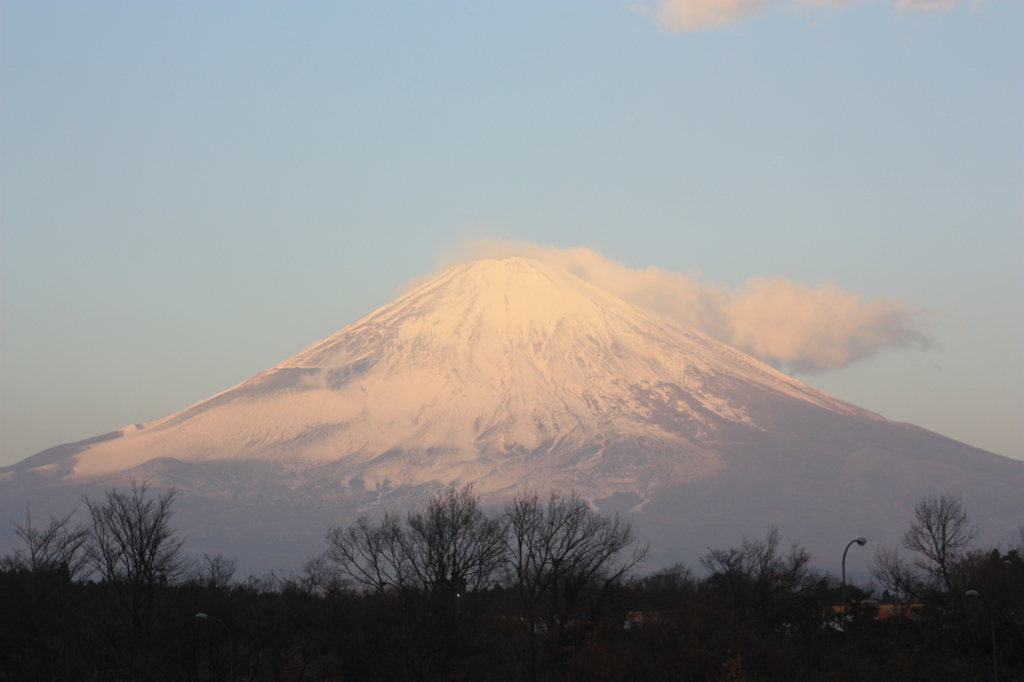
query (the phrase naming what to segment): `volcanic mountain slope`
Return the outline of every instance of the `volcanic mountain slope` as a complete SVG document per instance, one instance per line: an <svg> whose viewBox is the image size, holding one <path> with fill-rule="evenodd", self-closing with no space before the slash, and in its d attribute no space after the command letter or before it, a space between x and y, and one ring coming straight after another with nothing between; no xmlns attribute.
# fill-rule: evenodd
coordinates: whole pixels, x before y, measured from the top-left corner
<svg viewBox="0 0 1024 682"><path fill-rule="evenodd" d="M387 505L411 506L442 487L472 483L485 500L498 504L520 488L575 490L604 510L634 511L664 557L678 553L684 530L704 544L724 543L776 521L787 531L815 537L859 518L879 530L904 523L919 494L950 489L978 498L1001 532L1024 520L1024 464L986 453L913 427L900 425L826 395L700 333L636 308L550 264L514 258L481 261L451 268L388 305L251 379L167 418L43 452L0 472L5 498L49 499L55 491L92 490L146 476L156 485L177 485L187 502L183 521L211 514L198 530L207 543L250 554L275 536L310 542L301 552L313 551L326 526ZM291 561L288 549L272 555Z"/></svg>

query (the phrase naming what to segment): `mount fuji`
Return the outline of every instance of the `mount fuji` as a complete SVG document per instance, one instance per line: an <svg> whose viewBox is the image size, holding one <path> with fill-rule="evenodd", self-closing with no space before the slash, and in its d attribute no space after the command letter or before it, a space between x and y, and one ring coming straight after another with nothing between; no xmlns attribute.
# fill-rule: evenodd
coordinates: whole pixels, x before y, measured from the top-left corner
<svg viewBox="0 0 1024 682"><path fill-rule="evenodd" d="M896 542L922 494L960 493L970 514L994 542L1024 524L1024 463L988 453L910 425L898 424L820 392L692 329L642 310L548 263L512 257L455 266L366 317L240 384L159 421L52 448L0 470L0 512L19 519L28 503L36 514L63 511L87 495L142 479L179 489L176 519L192 550L236 556L247 571L294 566L321 547L326 528L388 509L412 509L446 486L472 484L486 504L500 505L521 488L574 490L599 510L633 515L642 536L651 541L655 564L694 559L707 546L725 546L774 524L824 558L851 536Z"/></svg>

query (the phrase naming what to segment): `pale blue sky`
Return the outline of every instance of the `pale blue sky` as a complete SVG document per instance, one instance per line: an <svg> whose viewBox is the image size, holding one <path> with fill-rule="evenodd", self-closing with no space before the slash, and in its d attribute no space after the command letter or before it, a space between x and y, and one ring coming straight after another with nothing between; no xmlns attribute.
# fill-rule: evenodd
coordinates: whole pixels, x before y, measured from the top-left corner
<svg viewBox="0 0 1024 682"><path fill-rule="evenodd" d="M431 272L445 255L470 238L499 237L558 247L586 246L626 266L692 273L709 285L737 289L750 277L781 277L816 287L828 282L865 298L900 298L941 350L890 349L836 371L799 378L850 402L1008 456L1024 456L1024 3L1002 0L955 4L949 11L901 12L884 0L828 9L777 3L764 13L716 30L673 33L627 1L561 3L4 2L0 7L0 100L2 466L47 447L161 417L238 383L387 302L405 281Z"/></svg>

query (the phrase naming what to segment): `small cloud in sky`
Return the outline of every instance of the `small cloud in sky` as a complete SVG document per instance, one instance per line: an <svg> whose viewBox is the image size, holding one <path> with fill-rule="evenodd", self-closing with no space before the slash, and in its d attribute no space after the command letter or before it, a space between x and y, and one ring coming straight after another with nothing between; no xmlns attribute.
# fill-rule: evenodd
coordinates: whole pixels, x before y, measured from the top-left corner
<svg viewBox="0 0 1024 682"><path fill-rule="evenodd" d="M902 11L948 10L959 2L973 2L977 4L982 0L657 0L654 5L646 4L635 5L638 10L652 17L664 28L673 32L689 32L718 29L728 25L735 24L774 7L784 7L790 9L806 6L839 8L871 1L889 2Z"/></svg>
<svg viewBox="0 0 1024 682"><path fill-rule="evenodd" d="M895 298L878 298L867 301L830 283L815 288L780 277L749 279L744 286L734 290L702 283L694 275L669 271L653 266L640 269L629 268L585 247L563 249L530 243L485 239L464 244L443 264L447 266L484 258L526 257L557 265L577 276L637 306L666 315L776 367L811 373L840 368L889 348L930 348L936 344L919 327L920 315Z"/></svg>
<svg viewBox="0 0 1024 682"><path fill-rule="evenodd" d="M898 7L902 10L911 11L924 10L922 11L939 10L948 10L958 3L967 0L899 0ZM976 4L982 0L972 0Z"/></svg>
<svg viewBox="0 0 1024 682"><path fill-rule="evenodd" d="M691 31L717 29L729 24L737 23L748 17L761 12L769 6L768 0L662 0L654 14L659 24L671 31Z"/></svg>

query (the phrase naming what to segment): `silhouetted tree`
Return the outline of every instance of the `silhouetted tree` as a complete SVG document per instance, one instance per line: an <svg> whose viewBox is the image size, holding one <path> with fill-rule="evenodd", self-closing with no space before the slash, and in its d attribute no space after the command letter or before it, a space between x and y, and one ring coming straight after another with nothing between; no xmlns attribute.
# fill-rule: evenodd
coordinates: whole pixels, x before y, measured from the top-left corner
<svg viewBox="0 0 1024 682"><path fill-rule="evenodd" d="M382 594L392 589L401 590L412 583L412 573L402 536L404 532L400 518L386 511L380 521L376 523L367 517L361 517L347 528L331 527L326 536L328 547L325 556L332 562L336 571L364 589L372 590Z"/></svg>
<svg viewBox="0 0 1024 682"><path fill-rule="evenodd" d="M499 515L482 513L470 491L449 490L431 500L431 506L388 522L365 522L341 532L344 555L363 561L346 575L326 553L310 560L300 575L278 572L235 582L233 560L207 554L194 568L182 559L180 542L168 521L173 494L156 495L137 485L92 504L101 525L112 521L149 527L170 551L171 567L150 572L153 602L136 623L124 597L132 574L126 569L109 570L101 581L72 580L65 563L48 572L42 559L30 570L25 547L0 562L0 682L112 680L298 682L302 680L517 680L532 676L544 680L726 680L935 680L982 681L992 679L992 627L996 632L1000 678L1024 680L1024 564L1018 547L963 550L949 568L951 582L976 590L986 600L922 588L925 606L911 617L878 618L870 609L860 609L839 628L825 618L835 594L835 579L810 568L810 555L797 544L785 544L778 529L732 548L707 550L700 578L679 564L635 580L624 573L643 552L629 523L596 512L577 497L520 495ZM902 547L881 555L895 558L894 584L906 584L906 573L927 584L931 578ZM38 546L49 527L27 519L21 526L29 544ZM537 663L526 669L530 637L536 638ZM522 599L537 594L532 621ZM199 611L217 618L223 625L194 618ZM496 543L493 530L511 530ZM402 562L393 571L389 551Z"/></svg>
<svg viewBox="0 0 1024 682"><path fill-rule="evenodd" d="M202 562L197 563L192 579L211 590L226 590L230 588L237 568L237 560L225 558L221 552L212 557L204 553Z"/></svg>
<svg viewBox="0 0 1024 682"><path fill-rule="evenodd" d="M915 599L923 599L925 591L925 584L913 565L901 556L897 548L884 546L880 546L875 553L870 570L873 579L885 590L898 600L906 598Z"/></svg>
<svg viewBox="0 0 1024 682"><path fill-rule="evenodd" d="M979 530L971 524L960 497L943 494L939 496L928 496L920 500L915 508L915 516L909 529L902 539L903 545L909 550L917 552L922 558L916 562L917 566L931 577L933 585L949 591L954 589L953 577L955 564L960 560Z"/></svg>
<svg viewBox="0 0 1024 682"><path fill-rule="evenodd" d="M103 621L102 628L108 649L129 679L142 679L150 672L149 657L156 623L166 602L160 598L161 590L187 576L192 564L182 556L183 539L178 537L171 523L174 489L156 497L150 495L147 481L133 482L131 492L107 491L104 501L83 498L93 519L85 549L90 568L102 578L104 587L112 598L112 603L98 612Z"/></svg>
<svg viewBox="0 0 1024 682"><path fill-rule="evenodd" d="M639 579L635 583L636 591L641 598L643 607L661 611L669 609L676 609L682 604L692 599L697 591L699 582L690 569L680 562L669 567L660 569L652 574Z"/></svg>
<svg viewBox="0 0 1024 682"><path fill-rule="evenodd" d="M414 588L429 594L455 595L489 586L497 580L506 556L505 527L501 519L488 517L479 507L478 500L469 486L458 492L453 488L431 499L425 511L410 513L404 521L387 512L377 524L364 516L347 528L333 527L327 534L328 549L326 555L340 573L362 587L382 593L392 589ZM323 572L322 565L307 564L319 573Z"/></svg>
<svg viewBox="0 0 1024 682"><path fill-rule="evenodd" d="M460 491L450 488L443 494L432 498L425 511L408 515L405 532L400 535L411 572L420 586L430 593L454 596L492 586L500 576L499 569L503 566L507 553L505 524L502 519L489 517L479 507L478 499L469 485Z"/></svg>
<svg viewBox="0 0 1024 682"><path fill-rule="evenodd" d="M639 545L636 532L629 521L595 512L575 494L565 498L558 492L551 493L546 504L542 504L536 492L526 491L517 495L504 511L508 520L510 549L509 560L510 580L517 592L529 633L528 657L532 676L536 673L538 632L542 629L554 633L562 643L580 644L580 637L596 612L634 567L647 557L648 547ZM633 544L633 549L626 558L619 560L620 554Z"/></svg>
<svg viewBox="0 0 1024 682"><path fill-rule="evenodd" d="M733 618L743 618L760 628L792 628L803 626L810 630L816 629L829 601L829 583L827 577L810 567L811 554L796 541L791 542L787 552L781 550L781 534L778 528L771 526L763 539L743 539L740 548L720 549L709 549L699 562L709 573L704 583L704 588L726 599L731 608Z"/></svg>
<svg viewBox="0 0 1024 682"><path fill-rule="evenodd" d="M33 523L30 511L26 510L24 522L12 522L16 534L26 545L11 554L0 559L0 669L9 668L9 679L42 680L62 680L71 679L81 673L84 638L78 635L84 628L83 617L73 580L83 574L83 547L88 531L84 526L70 524L73 513L58 517L50 516L47 526L39 527Z"/></svg>
<svg viewBox="0 0 1024 682"><path fill-rule="evenodd" d="M71 519L75 512L73 511L61 517L49 516L49 523L43 529L33 525L31 513L27 507L24 522L11 522L15 533L25 544L25 550L16 550L14 555L0 559L0 569L18 569L23 568L33 572L46 572L58 570L64 567L72 580L79 579L87 569L87 558L82 549L87 539L89 531L87 527L80 525L71 526Z"/></svg>
<svg viewBox="0 0 1024 682"><path fill-rule="evenodd" d="M764 539L743 539L740 548L720 549L710 549L700 560L701 565L710 572L708 581L725 585L748 586L774 594L796 594L816 583L818 576L813 573L809 566L812 557L808 551L797 542L792 542L788 553L783 554L779 550L781 535L778 527L770 527Z"/></svg>
<svg viewBox="0 0 1024 682"><path fill-rule="evenodd" d="M881 586L897 596L908 596L917 600L925 600L965 589L964 571L970 543L978 531L971 523L959 496L944 495L923 497L916 505L913 521L902 539L903 547L919 555L912 563L899 554L898 549L882 546L876 552L871 569L872 576Z"/></svg>
<svg viewBox="0 0 1024 682"><path fill-rule="evenodd" d="M412 674L419 676L440 676L451 666L457 640L472 640L474 633L464 626L467 620L478 615L479 591L495 584L500 577L507 551L504 521L484 514L470 486L459 491L453 488L431 498L425 510L408 514L404 521L387 512L377 524L364 516L347 528L333 527L327 534L328 548L325 555L340 576L349 579L378 598L375 603L382 611L378 623L387 623L393 616L400 643L398 648L405 657ZM307 562L307 572L315 582L330 581L322 562ZM397 598L397 611L390 615L388 597Z"/></svg>

